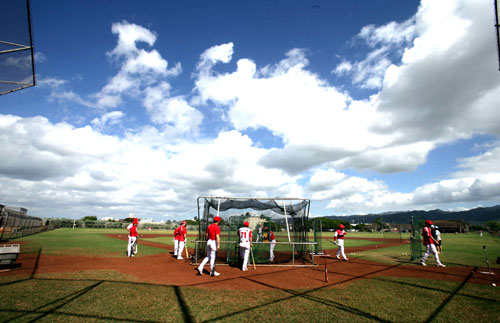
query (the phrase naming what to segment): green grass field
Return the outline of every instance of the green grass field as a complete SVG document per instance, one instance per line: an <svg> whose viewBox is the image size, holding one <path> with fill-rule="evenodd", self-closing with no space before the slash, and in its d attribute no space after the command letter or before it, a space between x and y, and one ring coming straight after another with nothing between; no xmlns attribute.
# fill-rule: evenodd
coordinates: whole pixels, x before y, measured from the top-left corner
<svg viewBox="0 0 500 323"><path fill-rule="evenodd" d="M404 322L453 322L500 322L500 287L475 284L464 281L458 282L382 276L354 281L347 285L306 289L224 290L172 286L138 282L136 278L110 270L91 270L74 273L50 273L27 276L5 276L0 274L1 297L0 308L0 322L102 322L115 321L138 322L249 322L257 320L293 322L358 322L381 321ZM119 230L105 229L60 229L22 238L17 240L28 241L23 250L42 248L44 254L62 255L67 254L97 255L107 257L123 256L125 241L104 237L102 233L124 233ZM454 266L465 265L486 267L482 245L486 245L491 264L497 268L496 257L500 255L500 241L498 237L486 236L444 234L443 238L444 244L443 262ZM378 261L398 263L403 247L377 248L354 256ZM149 254L162 253L164 249L142 246L140 252ZM380 233L370 234L351 234L350 237L379 238ZM149 238L152 241L168 244L172 243L170 238ZM364 240L346 240L346 248L351 243ZM147 239L148 233L143 233L141 239Z"/></svg>

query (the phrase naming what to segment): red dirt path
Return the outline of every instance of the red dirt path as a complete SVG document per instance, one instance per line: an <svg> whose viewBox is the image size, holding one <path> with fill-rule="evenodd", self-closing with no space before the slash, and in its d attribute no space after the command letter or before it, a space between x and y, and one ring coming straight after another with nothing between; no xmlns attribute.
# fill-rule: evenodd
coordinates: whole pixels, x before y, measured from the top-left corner
<svg viewBox="0 0 500 323"><path fill-rule="evenodd" d="M222 274L218 277L200 276L196 274L195 267L181 260L174 259L170 251L173 247L139 239L139 244L165 249L165 253L147 256L112 258L76 256L59 256L28 254L21 254L16 262L22 267L8 271L0 272L0 275L16 275L31 276L35 274L65 272L75 272L95 270L111 270L132 276L139 282L143 282L168 285L189 286L218 289L287 289L314 288L332 285L342 286L358 279L368 279L379 276L408 277L487 284L495 283L499 284L500 269L493 269L496 275L486 275L478 272L487 270L470 267L456 266L441 268L430 266L424 267L403 260L397 265L382 264L360 259L353 258L348 261L344 261L329 257L326 258L329 282L325 283L324 264L324 258L316 257L315 261L321 266L304 268L294 267L259 267L255 270L250 266L248 272L243 272L236 268L225 265L218 265L216 270ZM407 240L401 243L398 238L388 243L383 239L364 239L382 242L377 247L381 248L398 245L407 244ZM376 248L372 245L345 249L347 254ZM107 235L111 237L126 240L126 235ZM334 254L335 250L330 250L330 254Z"/></svg>

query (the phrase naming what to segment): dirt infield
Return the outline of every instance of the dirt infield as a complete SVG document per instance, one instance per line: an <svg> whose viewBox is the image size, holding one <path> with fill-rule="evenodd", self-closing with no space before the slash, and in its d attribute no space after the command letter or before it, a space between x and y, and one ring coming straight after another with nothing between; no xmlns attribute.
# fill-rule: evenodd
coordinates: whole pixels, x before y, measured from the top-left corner
<svg viewBox="0 0 500 323"><path fill-rule="evenodd" d="M10 271L0 272L0 275L16 275L31 276L46 273L91 271L92 270L111 270L132 276L139 282L158 284L184 286L192 286L217 289L243 289L247 290L266 289L300 289L321 287L329 285L341 287L353 281L383 276L424 278L429 279L466 282L481 284L499 283L500 269L494 269L497 275L487 275L479 273L477 268L458 266L439 268L431 266L423 267L407 261L402 261L396 265L388 265L355 258L345 261L330 257L326 258L329 282L325 283L324 262L325 258L315 257L315 261L321 265L316 267L260 267L243 272L236 268L225 265L218 265L216 270L222 274L218 277L200 276L196 273L195 267L184 261L175 259L171 253L172 246L167 246L163 244L140 240L139 244L165 249L165 253L147 256L112 258L76 256L55 256L40 254L21 254L17 261L21 266ZM383 239L364 239L374 241L380 241L381 245L374 245L350 248L346 248L347 253L399 245L408 243L406 241L400 242L398 238L388 243ZM126 235L106 235L111 237L126 240ZM329 252L334 255L334 249Z"/></svg>

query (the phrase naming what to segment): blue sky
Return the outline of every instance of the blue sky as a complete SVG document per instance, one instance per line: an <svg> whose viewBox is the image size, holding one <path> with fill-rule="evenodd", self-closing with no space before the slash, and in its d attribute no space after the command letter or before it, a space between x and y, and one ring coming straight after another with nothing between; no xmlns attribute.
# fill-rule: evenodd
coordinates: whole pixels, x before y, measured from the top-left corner
<svg viewBox="0 0 500 323"><path fill-rule="evenodd" d="M500 193L500 115L498 111L500 86L491 0L397 1L31 1L38 86L0 97L0 142L5 149L0 164L0 200L3 205L27 207L31 215L79 218L89 215L123 218L132 213L139 217L160 220L192 218L196 213L197 196L305 197L312 200L311 215L344 215L420 209L458 210L499 204ZM15 67L16 62L0 59L0 70Z"/></svg>

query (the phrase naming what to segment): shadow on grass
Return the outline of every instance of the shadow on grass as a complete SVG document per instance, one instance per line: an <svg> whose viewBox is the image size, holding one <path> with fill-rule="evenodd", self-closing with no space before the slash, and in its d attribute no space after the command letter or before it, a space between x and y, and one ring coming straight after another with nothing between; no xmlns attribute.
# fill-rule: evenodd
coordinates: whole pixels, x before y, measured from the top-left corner
<svg viewBox="0 0 500 323"><path fill-rule="evenodd" d="M398 267L407 269L401 266L411 262L402 262L395 265L371 264L376 267L369 272L359 275L352 275L344 273L336 273L347 278L337 282L324 285L320 287L304 291L283 288L259 281L257 278L276 273L257 273L247 276L241 276L225 279L218 279L211 282L196 283L188 286L195 287L210 284L216 284L226 281L233 281L239 279L245 279L253 283L278 291L286 293L285 297L279 297L268 302L236 311L206 320L208 322L229 319L236 319L237 315L260 309L264 310L268 306L281 303L290 300L297 300L302 299L333 308L342 312L351 314L362 320L387 321L382 317L378 316L374 313L367 312L340 302L311 294L317 291L334 286L362 279L377 279L396 284L400 284L429 290L429 287L377 277L369 277ZM197 320L193 315L188 303L183 295L181 287L150 283L89 279L37 278L35 277L41 252L40 248L32 273L29 278L1 284L0 286L10 285L31 280L36 281L80 281L89 282L90 285L30 310L21 310L0 308L0 313L14 313L16 316L6 321L23 320L37 321L51 315L74 317L84 320L98 319L134 322L152 322L148 320L134 320L111 316L73 313L64 311L62 307L78 299L99 286L104 282L119 284L150 286L163 286L173 288L183 321L188 322L193 322ZM459 293L472 276L471 274L465 278L457 289L452 292L437 288L430 289L450 295L439 305L426 321L434 320L453 298L458 295L491 302L496 300L463 294ZM301 268L287 268L281 272L294 271ZM48 310L43 308L58 305ZM408 270L416 270L410 266ZM349 262L356 262L355 259Z"/></svg>

